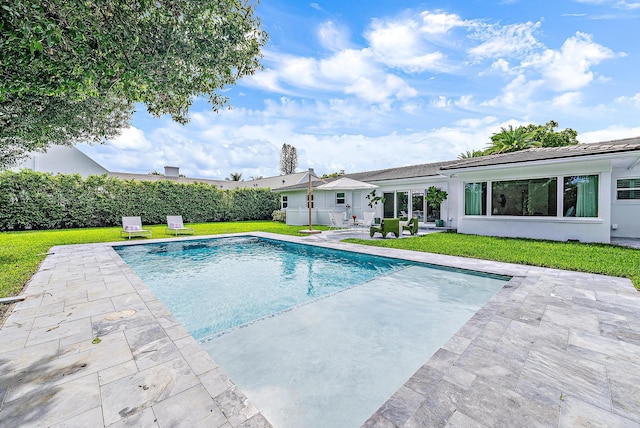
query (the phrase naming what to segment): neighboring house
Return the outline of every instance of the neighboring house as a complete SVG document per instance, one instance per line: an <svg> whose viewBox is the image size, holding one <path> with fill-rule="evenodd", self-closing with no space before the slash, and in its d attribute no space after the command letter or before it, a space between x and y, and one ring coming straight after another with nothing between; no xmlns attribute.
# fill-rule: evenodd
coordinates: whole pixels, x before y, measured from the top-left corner
<svg viewBox="0 0 640 428"><path fill-rule="evenodd" d="M53 174L79 174L84 177L91 175L98 175L107 174L108 171L88 156L73 146L63 146L55 145L48 148L47 152L32 152L27 160L12 169L16 170L25 169L29 169L40 172L49 172Z"/></svg>
<svg viewBox="0 0 640 428"><path fill-rule="evenodd" d="M110 172L74 146L50 146L46 152L33 152L27 160L13 169L17 171L21 169L29 169L40 172L48 172L54 174L79 174L85 178L89 175L100 175L105 174L122 179L129 180L147 181L170 180L182 183L191 183L198 182L215 185L222 190L238 188L265 188L276 189L280 187L295 185L308 180L309 171L245 181L220 180L201 178L191 178L180 176L179 167L165 166L163 174L144 174L120 172ZM316 179L315 175L311 169L312 176Z"/></svg>
<svg viewBox="0 0 640 428"><path fill-rule="evenodd" d="M612 236L640 238L640 137L621 140L554 148L538 148L503 154L453 161L426 164L344 175L350 178L379 186L375 194L384 197L384 202L371 209L368 205L370 191L362 190L328 191L316 190L312 192L312 221L317 224L329 224L329 212L341 211L361 218L364 211L375 210L379 217L417 216L422 224L429 224L437 218L445 219L445 225L462 233L526 238L609 243ZM308 221L307 190L304 183L279 189L288 224L303 225ZM448 192L448 199L437 209L430 208L425 202L424 196L429 186L435 186ZM314 182L315 188L323 182Z"/></svg>

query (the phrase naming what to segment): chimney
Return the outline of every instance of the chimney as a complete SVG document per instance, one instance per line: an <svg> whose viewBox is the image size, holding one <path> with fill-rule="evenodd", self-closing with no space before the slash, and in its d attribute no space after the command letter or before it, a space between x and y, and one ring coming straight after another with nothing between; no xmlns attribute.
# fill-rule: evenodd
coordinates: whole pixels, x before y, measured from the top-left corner
<svg viewBox="0 0 640 428"><path fill-rule="evenodd" d="M164 169L164 173L165 177L172 178L178 178L179 176L179 167L169 166L165 166Z"/></svg>

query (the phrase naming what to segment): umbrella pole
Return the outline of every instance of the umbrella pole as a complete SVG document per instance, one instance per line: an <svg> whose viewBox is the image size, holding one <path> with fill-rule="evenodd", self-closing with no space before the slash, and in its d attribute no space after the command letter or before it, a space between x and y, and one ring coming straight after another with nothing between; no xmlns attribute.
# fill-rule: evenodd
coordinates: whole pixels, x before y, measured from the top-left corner
<svg viewBox="0 0 640 428"><path fill-rule="evenodd" d="M308 229L298 231L301 233L308 234L316 234L321 233L321 230L312 230L312 179L311 175L313 169L309 168L308 177L308 193L307 197L308 209Z"/></svg>
<svg viewBox="0 0 640 428"><path fill-rule="evenodd" d="M309 231L313 230L312 229L312 185L311 172L309 169L308 178L308 221Z"/></svg>

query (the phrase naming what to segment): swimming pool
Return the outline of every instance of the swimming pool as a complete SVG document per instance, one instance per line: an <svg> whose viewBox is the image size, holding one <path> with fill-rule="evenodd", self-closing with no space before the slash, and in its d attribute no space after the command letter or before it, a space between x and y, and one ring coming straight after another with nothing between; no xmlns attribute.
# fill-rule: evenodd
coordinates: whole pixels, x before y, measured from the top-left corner
<svg viewBox="0 0 640 428"><path fill-rule="evenodd" d="M382 257L361 255L299 244L254 237L233 237L116 247L117 252L167 306L197 340L203 339L309 301L367 281L391 271L401 269L411 263Z"/></svg>
<svg viewBox="0 0 640 428"><path fill-rule="evenodd" d="M251 237L189 241L119 247L118 252L194 336L199 337L205 349L276 428L297 427L357 427L381 405L440 347L481 307L503 286L508 278L435 267L423 264ZM233 318L232 326L203 327L207 315L189 316L202 307L209 313L219 306ZM283 294L286 302L273 306L276 316L254 311L265 294L269 297ZM228 309L235 300L249 302L250 321L236 309ZM239 297L230 297L228 289L240 291ZM204 292L220 289L208 298ZM204 273L204 279L196 280L196 273ZM229 286L232 280L240 280L241 284ZM267 264L258 268L251 263Z"/></svg>

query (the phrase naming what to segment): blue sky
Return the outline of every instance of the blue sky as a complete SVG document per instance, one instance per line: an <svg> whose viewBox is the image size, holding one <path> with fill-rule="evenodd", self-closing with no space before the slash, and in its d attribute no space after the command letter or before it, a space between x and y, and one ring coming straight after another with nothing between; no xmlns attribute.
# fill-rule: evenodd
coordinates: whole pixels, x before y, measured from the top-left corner
<svg viewBox="0 0 640 428"><path fill-rule="evenodd" d="M204 100L196 100L186 127L172 122L168 117L152 118L140 107L130 127L106 146L78 146L110 171L139 172L162 171L165 165L178 166L186 176L222 179L237 171L245 178L277 175L282 144L290 144L297 148L300 172L311 167L320 174L344 170L348 173L454 159L463 151L485 148L492 134L509 125L543 124L552 119L560 123L559 129L574 128L583 143L640 136L640 0L580 0L536 1L523 0L413 1L336 1L262 0L256 11L270 37L264 51L264 69L227 90L233 109L214 114Z"/></svg>

